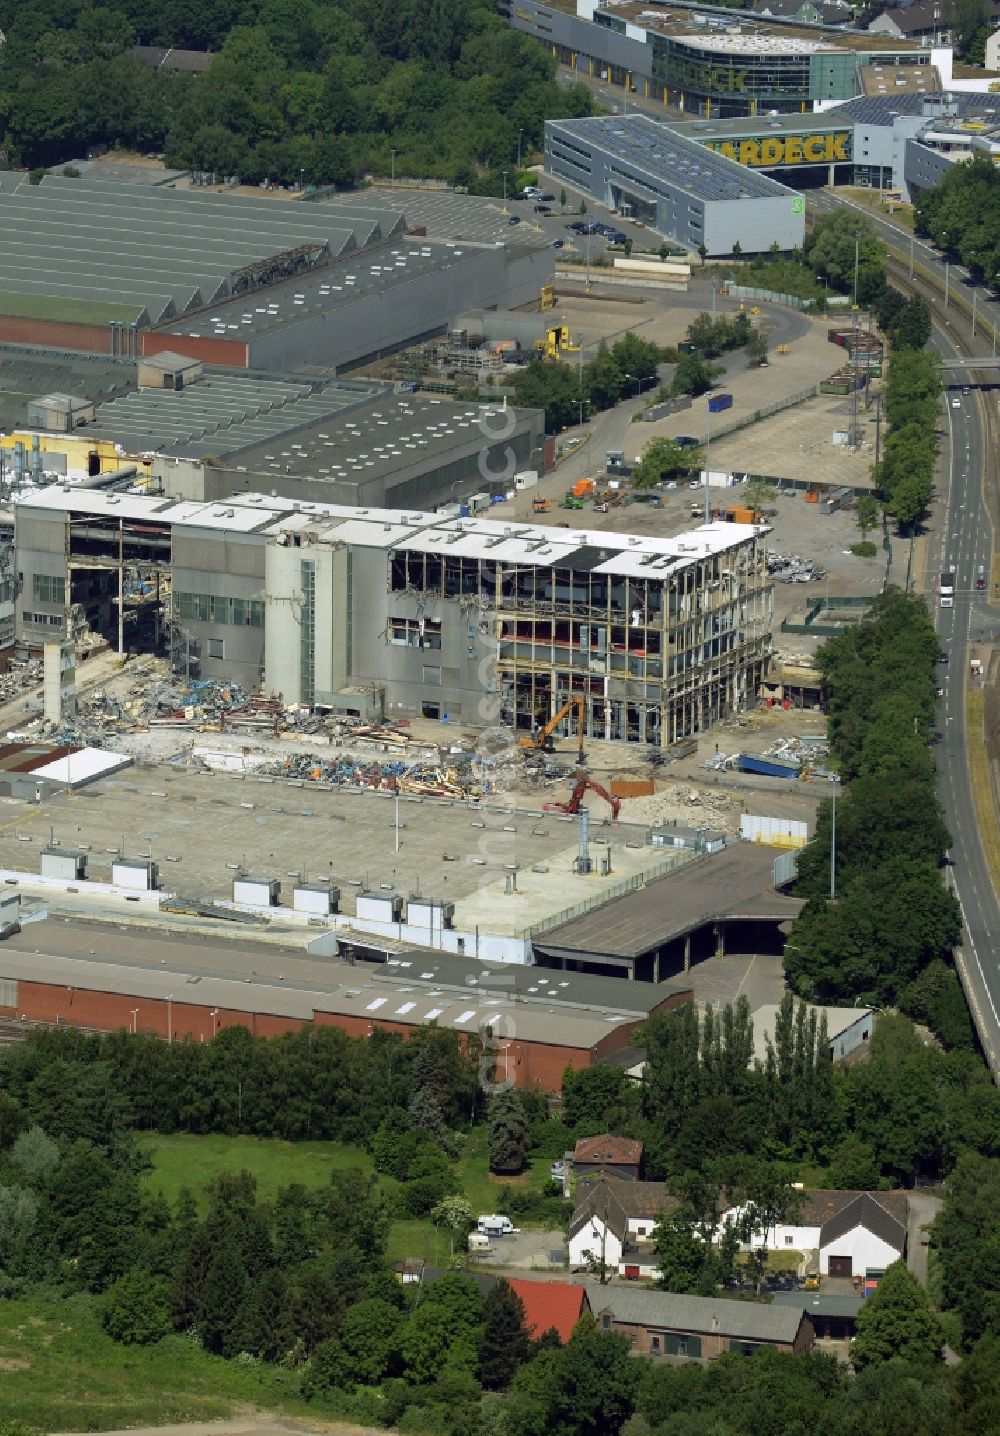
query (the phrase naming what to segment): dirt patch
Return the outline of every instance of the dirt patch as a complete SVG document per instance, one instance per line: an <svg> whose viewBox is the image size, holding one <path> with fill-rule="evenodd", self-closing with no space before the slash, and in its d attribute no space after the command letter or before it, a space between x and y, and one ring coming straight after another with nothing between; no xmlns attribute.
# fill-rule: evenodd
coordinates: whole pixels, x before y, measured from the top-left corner
<svg viewBox="0 0 1000 1436"><path fill-rule="evenodd" d="M11 1372L16 1372L30 1369L32 1363L26 1359L11 1357L6 1357L0 1356L0 1373Z"/></svg>

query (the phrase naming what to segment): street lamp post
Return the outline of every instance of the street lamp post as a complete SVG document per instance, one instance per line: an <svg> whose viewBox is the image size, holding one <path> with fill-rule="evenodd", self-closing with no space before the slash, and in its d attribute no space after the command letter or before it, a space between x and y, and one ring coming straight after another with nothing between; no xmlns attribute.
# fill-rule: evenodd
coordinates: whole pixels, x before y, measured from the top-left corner
<svg viewBox="0 0 1000 1436"><path fill-rule="evenodd" d="M139 1009L131 1009L131 1031L133 1035L137 1035L137 1021Z"/></svg>
<svg viewBox="0 0 1000 1436"><path fill-rule="evenodd" d="M950 262L946 260L944 266L945 273L944 294L943 306L946 311L949 305Z"/></svg>
<svg viewBox="0 0 1000 1436"><path fill-rule="evenodd" d="M508 172L506 169L502 172L503 184L503 197L504 211L506 214L507 196L507 186Z"/></svg>
<svg viewBox="0 0 1000 1436"><path fill-rule="evenodd" d="M212 1030L213 1040L217 1033L219 1013L219 1009L213 1009L211 1012L213 1026Z"/></svg>
<svg viewBox="0 0 1000 1436"><path fill-rule="evenodd" d="M831 849L830 866L830 897L832 901L836 898L836 815L837 777L833 775L831 779L832 787Z"/></svg>
<svg viewBox="0 0 1000 1436"><path fill-rule="evenodd" d="M167 1025L168 1029L167 1036L168 1043L172 1043L172 1003L174 994L172 993L167 996Z"/></svg>
<svg viewBox="0 0 1000 1436"><path fill-rule="evenodd" d="M518 133L517 156L517 166L518 172L520 175L522 156L522 146L523 126Z"/></svg>

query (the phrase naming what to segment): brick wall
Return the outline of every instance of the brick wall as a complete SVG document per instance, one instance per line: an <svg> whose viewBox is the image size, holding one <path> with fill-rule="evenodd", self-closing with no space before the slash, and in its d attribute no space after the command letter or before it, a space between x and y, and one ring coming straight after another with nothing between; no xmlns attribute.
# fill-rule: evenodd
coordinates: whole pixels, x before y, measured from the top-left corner
<svg viewBox="0 0 1000 1436"><path fill-rule="evenodd" d="M0 342L36 345L104 354L111 353L111 336L109 326L88 325L52 320L43 320L0 315Z"/></svg>
<svg viewBox="0 0 1000 1436"><path fill-rule="evenodd" d="M274 1037L298 1030L309 1024L297 1019L221 1008L217 1010L176 1000L171 1002L27 981L18 982L18 1007L0 1008L0 1016L112 1031L123 1029L167 1037L169 1028L173 1040L209 1041L222 1027L243 1026L257 1037ZM519 1088L558 1092L566 1066L579 1070L592 1065L589 1050L512 1040L506 1048L493 1056L483 1074L485 1082L502 1082L508 1074ZM391 1021L376 1022L355 1016L316 1012L316 1025L333 1025L353 1036L370 1036L375 1028L408 1035L414 1028Z"/></svg>
<svg viewBox="0 0 1000 1436"><path fill-rule="evenodd" d="M244 341L176 334L147 330L139 335L139 351L144 358L167 351L200 360L207 364L238 368L249 367L249 345Z"/></svg>
<svg viewBox="0 0 1000 1436"><path fill-rule="evenodd" d="M643 1325L616 1321L612 1318L611 1329L624 1335L630 1340L632 1354L651 1355L664 1355L664 1327L649 1328ZM702 1361L712 1360L734 1349L739 1349L739 1344L726 1334L707 1332L690 1332L685 1334L697 1336L700 1340ZM787 1354L806 1350L812 1343L812 1324L806 1320L800 1328L799 1336L794 1345L788 1343L772 1342L755 1343ZM653 1353L652 1344L654 1338L659 1340L658 1352ZM676 1357L671 1360L697 1359Z"/></svg>

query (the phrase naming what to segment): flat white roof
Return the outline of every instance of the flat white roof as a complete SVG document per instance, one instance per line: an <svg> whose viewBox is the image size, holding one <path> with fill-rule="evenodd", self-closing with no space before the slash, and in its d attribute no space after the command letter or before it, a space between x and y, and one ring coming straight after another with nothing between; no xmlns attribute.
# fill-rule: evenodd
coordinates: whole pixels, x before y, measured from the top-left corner
<svg viewBox="0 0 1000 1436"><path fill-rule="evenodd" d="M277 538L282 532L297 532L317 543L341 543L388 550L399 549L550 567L568 563L584 550L593 572L652 578L661 577L705 557L734 550L753 537L768 532L768 526L712 522L672 537L639 536L601 530L556 528L531 523L473 517L448 519L432 513L314 503L304 504L251 494L209 504L147 495L54 486L19 498L15 509L42 510L205 528Z"/></svg>

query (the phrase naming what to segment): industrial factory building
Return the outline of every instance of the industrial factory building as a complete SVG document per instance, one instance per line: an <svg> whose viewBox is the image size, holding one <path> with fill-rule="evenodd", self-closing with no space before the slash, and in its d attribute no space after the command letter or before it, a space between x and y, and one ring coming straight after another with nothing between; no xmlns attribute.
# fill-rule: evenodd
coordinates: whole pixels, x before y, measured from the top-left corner
<svg viewBox="0 0 1000 1436"><path fill-rule="evenodd" d="M651 8L647 0L578 1L575 15L547 6L543 0L505 0L504 9L513 27L540 40L561 63L622 88L626 106L629 91L671 106L693 117L716 118L784 113L803 113L865 94L865 72L869 66L924 68L943 65L950 76L950 49L922 48L919 43L845 28L800 22L678 0Z"/></svg>
<svg viewBox="0 0 1000 1436"><path fill-rule="evenodd" d="M54 347L109 356L152 356L166 349L210 364L275 372L308 365L340 371L445 330L455 315L469 306L515 306L535 300L553 273L553 253L537 246L428 240L410 235L401 210L354 203L349 207L272 201L47 175L37 187L22 176L3 189L7 220L0 235L0 341Z"/></svg>
<svg viewBox="0 0 1000 1436"><path fill-rule="evenodd" d="M28 649L64 633L79 614L120 648L169 647L185 672L263 687L286 702L340 709L360 683L377 693L383 712L487 726L499 720L527 732L574 700L574 718L592 738L668 745L744 708L756 694L769 645L772 594L765 564L765 527L716 522L669 539L396 510L295 503L251 493L216 503L55 486L24 497L14 510L20 587L17 638Z"/></svg>
<svg viewBox="0 0 1000 1436"><path fill-rule="evenodd" d="M144 931L142 935L46 921L5 940L0 951L0 1019L152 1034L171 1040L210 1041L222 1028L239 1026L260 1037L274 1037L310 1026L334 1026L354 1036L370 1036L376 1029L406 1034L430 1024L465 1034L471 1042L482 1034L495 1063L496 1081L511 1080L521 1090L559 1091L566 1068L585 1069L628 1048L638 1027L654 1012L670 1011L692 998L684 981L654 985L577 974L540 979L535 970L491 972L489 967L414 948L407 966L310 959L307 955L246 943L174 941Z"/></svg>
<svg viewBox="0 0 1000 1436"><path fill-rule="evenodd" d="M708 255L731 255L737 241L743 253L767 252L775 243L783 252L802 245L805 232L805 206L802 197L767 175L756 172L682 134L679 127L668 127L643 115L545 122L545 171L556 180L564 181L599 203L697 251L704 247Z"/></svg>

